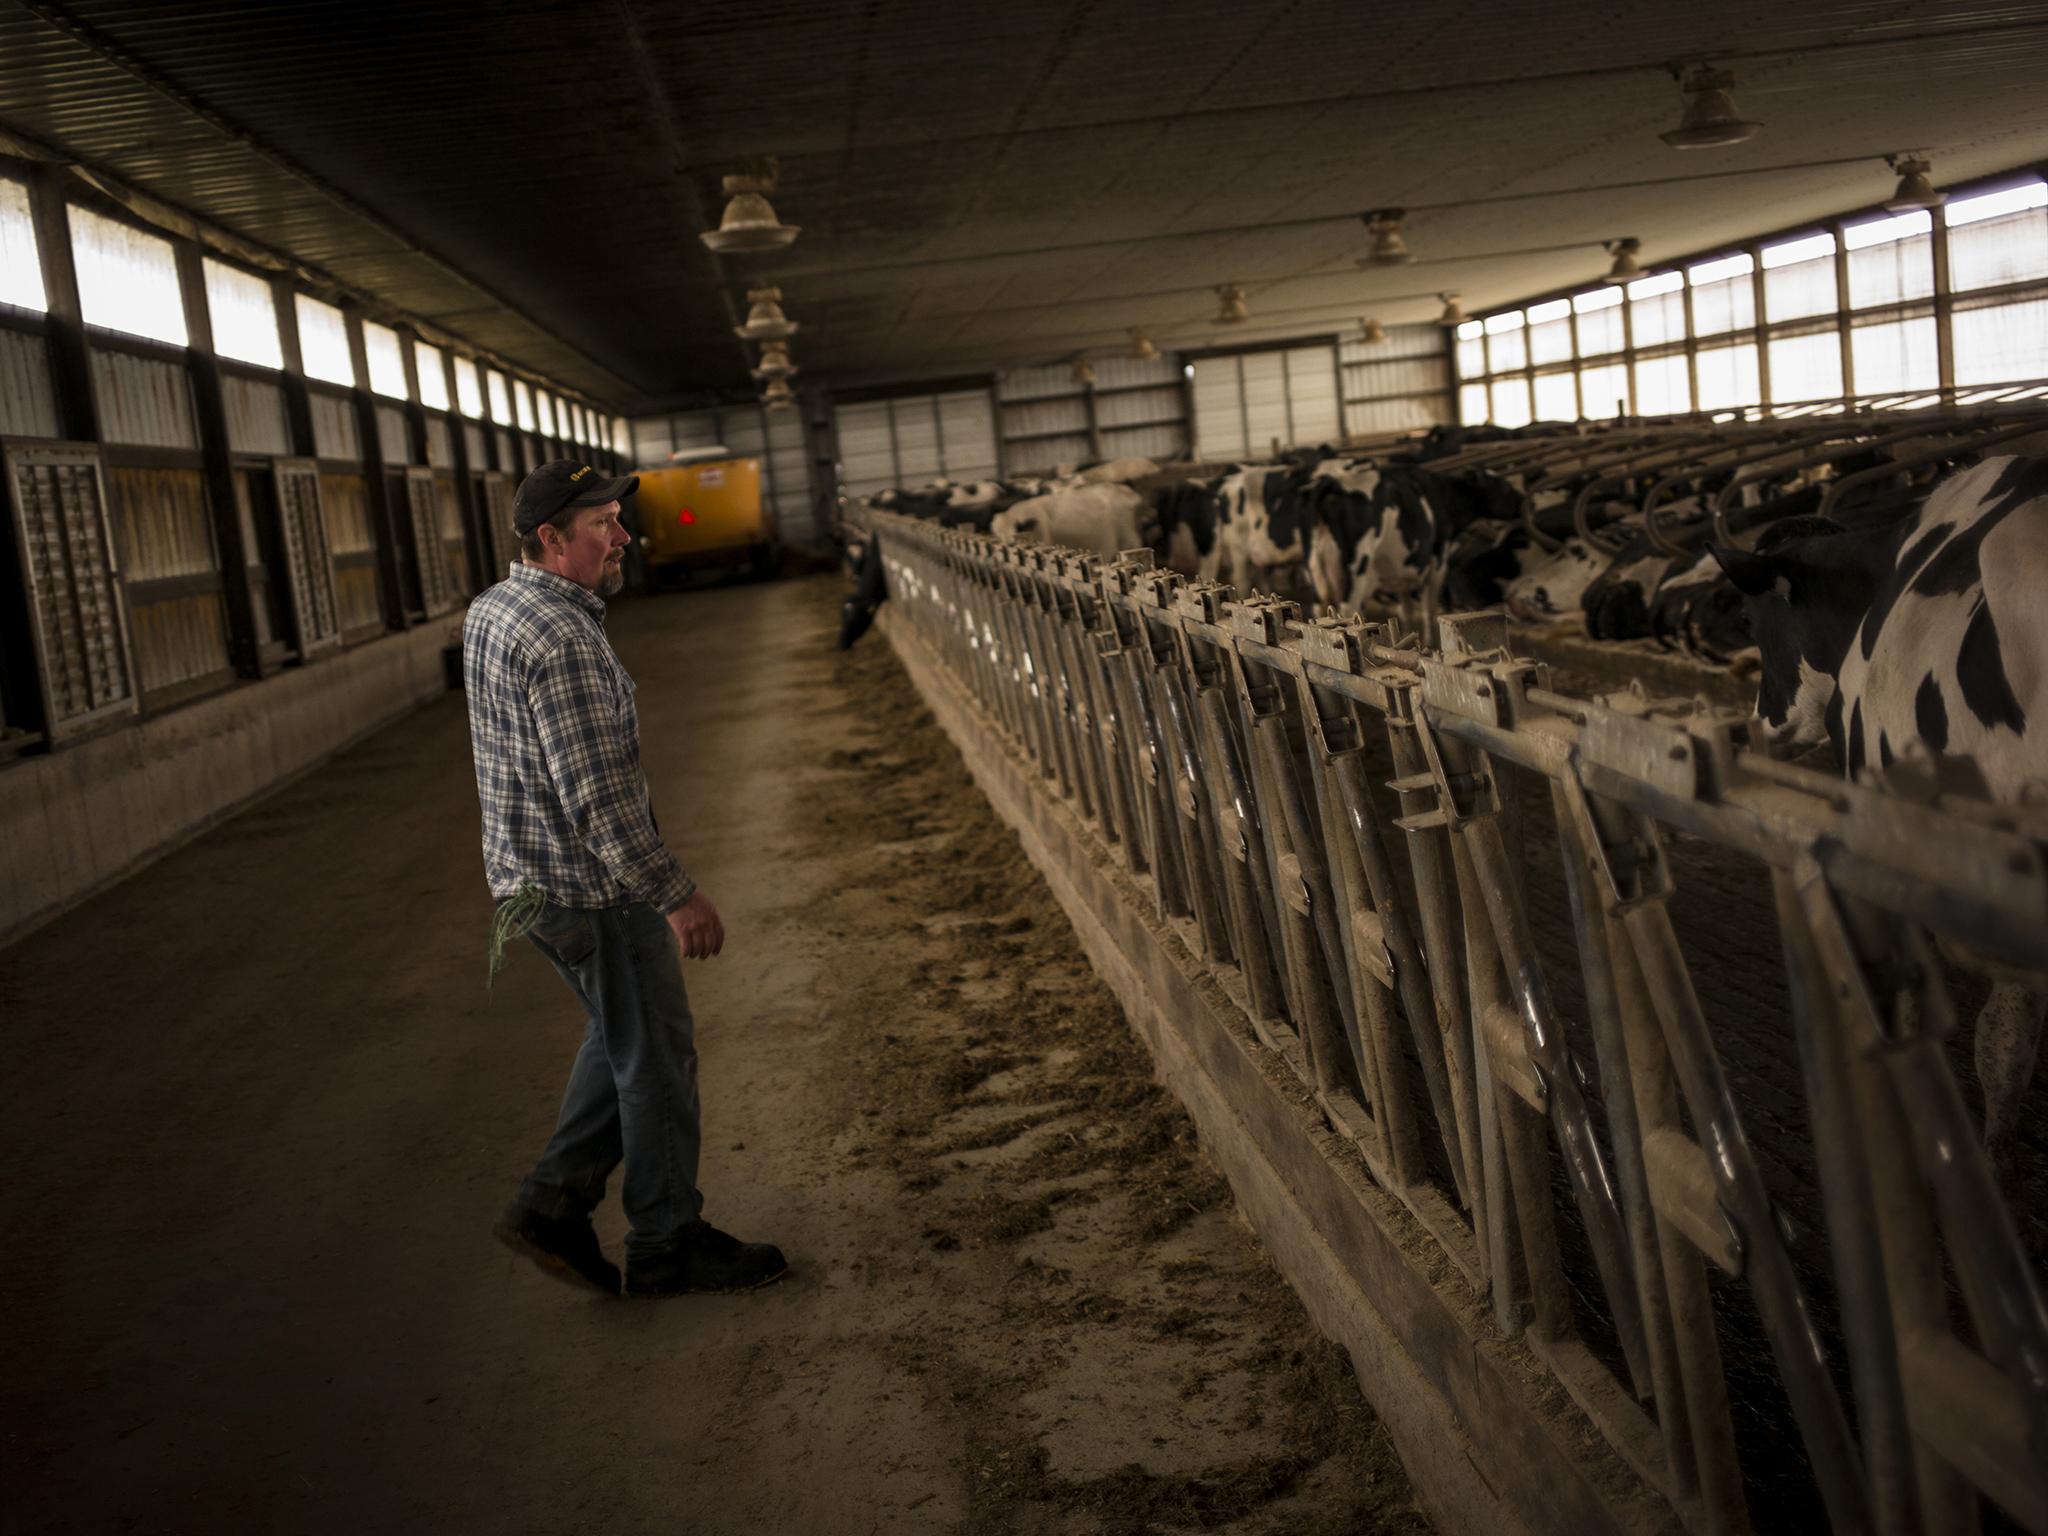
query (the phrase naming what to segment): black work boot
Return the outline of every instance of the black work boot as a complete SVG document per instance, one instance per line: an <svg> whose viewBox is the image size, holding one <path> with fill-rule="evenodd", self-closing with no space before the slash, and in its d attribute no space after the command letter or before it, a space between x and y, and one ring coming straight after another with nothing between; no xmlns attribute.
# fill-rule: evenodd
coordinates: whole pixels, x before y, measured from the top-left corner
<svg viewBox="0 0 2048 1536"><path fill-rule="evenodd" d="M757 1289L783 1277L789 1269L781 1250L770 1243L745 1243L701 1220L682 1230L675 1245L665 1254L644 1258L629 1255L625 1286L627 1296L652 1297L709 1293L731 1293Z"/></svg>
<svg viewBox="0 0 2048 1536"><path fill-rule="evenodd" d="M528 1258L547 1273L570 1284L588 1286L611 1296L620 1294L620 1270L604 1257L589 1218L551 1218L536 1212L515 1200L506 1208L492 1231L510 1249Z"/></svg>

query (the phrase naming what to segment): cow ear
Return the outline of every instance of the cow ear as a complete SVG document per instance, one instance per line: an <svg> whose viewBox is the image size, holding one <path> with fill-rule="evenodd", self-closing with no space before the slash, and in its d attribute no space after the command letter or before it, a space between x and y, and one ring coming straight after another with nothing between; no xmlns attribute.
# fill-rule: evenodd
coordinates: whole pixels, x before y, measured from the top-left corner
<svg viewBox="0 0 2048 1536"><path fill-rule="evenodd" d="M1711 545L1710 552L1723 571L1738 590L1746 595L1759 596L1771 591L1781 575L1776 562L1772 558L1730 546Z"/></svg>

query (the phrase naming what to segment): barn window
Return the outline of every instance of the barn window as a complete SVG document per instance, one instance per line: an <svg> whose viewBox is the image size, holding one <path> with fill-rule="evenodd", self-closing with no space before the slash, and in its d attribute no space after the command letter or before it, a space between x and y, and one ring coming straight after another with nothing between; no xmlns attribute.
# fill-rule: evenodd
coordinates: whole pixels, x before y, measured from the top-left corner
<svg viewBox="0 0 2048 1536"><path fill-rule="evenodd" d="M20 183L0 178L0 302L40 313L48 308L27 186Z"/></svg>
<svg viewBox="0 0 2048 1536"><path fill-rule="evenodd" d="M613 418L611 425L612 451L625 460L630 461L633 456L633 451L628 424L624 417Z"/></svg>
<svg viewBox="0 0 2048 1536"><path fill-rule="evenodd" d="M1507 427L1521 427L1529 424L1533 418L1529 380L1521 377L1495 379L1491 385L1492 420L1495 424Z"/></svg>
<svg viewBox="0 0 2048 1536"><path fill-rule="evenodd" d="M1836 274L1836 241L1834 235L1825 233L1764 247L1761 254L1765 275L1766 320L1774 322L1833 313L1839 308Z"/></svg>
<svg viewBox="0 0 2048 1536"><path fill-rule="evenodd" d="M1622 351L1625 343L1625 335L1622 288L1609 286L1576 295L1571 302L1577 325L1579 357L1587 357Z"/></svg>
<svg viewBox="0 0 2048 1536"><path fill-rule="evenodd" d="M1460 418L1463 423L1470 425L1488 422L1491 418L1491 408L1488 387L1482 383L1469 383L1461 385L1459 393Z"/></svg>
<svg viewBox="0 0 2048 1536"><path fill-rule="evenodd" d="M174 250L169 241L73 205L67 210L83 320L92 325L179 346L189 342Z"/></svg>
<svg viewBox="0 0 2048 1536"><path fill-rule="evenodd" d="M401 343L395 331L375 322L363 321L363 332L370 387L375 393L398 399L409 399Z"/></svg>
<svg viewBox="0 0 2048 1536"><path fill-rule="evenodd" d="M1635 367L1636 413L1647 416L1683 413L1693 409L1690 381L1685 357L1681 352L1655 357L1637 359Z"/></svg>
<svg viewBox="0 0 2048 1536"><path fill-rule="evenodd" d="M1693 290L1692 300L1694 335L1704 336L1751 328L1756 324L1753 276L1755 261L1745 253L1693 266L1686 275Z"/></svg>
<svg viewBox="0 0 2048 1536"><path fill-rule="evenodd" d="M1545 421L1571 421L1579 416L1575 379L1571 371L1537 374L1534 380L1533 407L1535 419Z"/></svg>
<svg viewBox="0 0 2048 1536"><path fill-rule="evenodd" d="M2048 183L2037 181L1978 197L1954 200L1945 209L1949 248L1951 288L1956 292L2048 278Z"/></svg>
<svg viewBox="0 0 2048 1536"><path fill-rule="evenodd" d="M487 372L488 395L490 406L490 417L493 422L503 425L513 425L514 418L506 376L494 369Z"/></svg>
<svg viewBox="0 0 2048 1536"><path fill-rule="evenodd" d="M1844 390L1839 333L1831 327L1827 330L1792 336L1775 336L1767 343L1773 404L1805 403L1842 397Z"/></svg>
<svg viewBox="0 0 2048 1536"><path fill-rule="evenodd" d="M545 391L535 391L535 409L540 433L544 436L552 438L557 436L553 398Z"/></svg>
<svg viewBox="0 0 2048 1536"><path fill-rule="evenodd" d="M414 340L415 370L418 377L420 401L428 408L445 411L450 405L445 364L442 350L423 341Z"/></svg>
<svg viewBox="0 0 2048 1536"><path fill-rule="evenodd" d="M1526 323L1523 311L1515 310L1492 316L1485 321L1489 373L1523 370L1528 364Z"/></svg>
<svg viewBox="0 0 2048 1536"><path fill-rule="evenodd" d="M518 427L530 433L536 430L536 419L532 391L526 381L514 379L512 387Z"/></svg>
<svg viewBox="0 0 2048 1536"><path fill-rule="evenodd" d="M2014 303L1956 307L1952 315L1955 381L1960 386L2048 379L2048 300L2036 298Z"/></svg>
<svg viewBox="0 0 2048 1536"><path fill-rule="evenodd" d="M1939 380L1935 320L1930 316L1865 323L1853 326L1851 336L1855 391L1860 397L1935 388Z"/></svg>
<svg viewBox="0 0 2048 1536"><path fill-rule="evenodd" d="M1757 346L1753 342L1736 345L1702 348L1697 352L1698 410L1709 411L1759 404L1761 400Z"/></svg>
<svg viewBox="0 0 2048 1536"><path fill-rule="evenodd" d="M1457 344L1456 349L1457 369L1460 379L1481 378L1486 372L1484 326L1479 321L1465 321L1458 326L1456 332Z"/></svg>
<svg viewBox="0 0 2048 1536"><path fill-rule="evenodd" d="M1627 286L1630 319L1634 343L1638 348L1685 339L1683 274L1673 271L1642 279Z"/></svg>
<svg viewBox="0 0 2048 1536"><path fill-rule="evenodd" d="M453 360L457 404L462 414L474 419L481 419L486 414L478 366L474 360L457 354Z"/></svg>
<svg viewBox="0 0 2048 1536"><path fill-rule="evenodd" d="M300 346L304 370L309 378L353 387L357 382L344 317L338 308L299 293L295 298L295 310L300 336Z"/></svg>
<svg viewBox="0 0 2048 1536"><path fill-rule="evenodd" d="M1550 363L1570 361L1573 355L1573 346L1570 301L1562 299L1530 307L1527 312L1529 356L1533 365L1540 366Z"/></svg>
<svg viewBox="0 0 2048 1536"><path fill-rule="evenodd" d="M1925 209L1906 214L1847 227L1842 234L1848 255L1850 308L1859 309L1927 297L1933 292L1931 216Z"/></svg>
<svg viewBox="0 0 2048 1536"><path fill-rule="evenodd" d="M273 290L268 279L209 258L204 259L203 268L214 351L221 357L274 369L283 368L283 355Z"/></svg>
<svg viewBox="0 0 2048 1536"><path fill-rule="evenodd" d="M1583 414L1590 419L1601 419L1628 414L1628 371L1625 364L1615 362L1582 367L1579 371L1579 393Z"/></svg>

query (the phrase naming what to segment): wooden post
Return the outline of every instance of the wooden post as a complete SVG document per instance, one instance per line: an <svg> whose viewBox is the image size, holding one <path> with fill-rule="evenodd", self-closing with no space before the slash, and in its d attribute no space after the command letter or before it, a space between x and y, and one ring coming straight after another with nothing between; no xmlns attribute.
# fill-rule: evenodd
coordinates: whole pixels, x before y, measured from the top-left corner
<svg viewBox="0 0 2048 1536"><path fill-rule="evenodd" d="M68 218L65 169L58 164L38 165L30 185L31 210L45 288L47 336L61 432L70 441L98 442L100 431Z"/></svg>
<svg viewBox="0 0 2048 1536"><path fill-rule="evenodd" d="M271 289L277 314L283 365L280 382L285 402L292 456L312 458L318 454L312 422L310 399L297 322L296 291L288 277L280 274L271 278Z"/></svg>
<svg viewBox="0 0 2048 1536"><path fill-rule="evenodd" d="M379 591L388 628L406 630L411 624L402 576L401 553L404 545L398 530L398 510L388 492L374 400L370 387L363 317L357 305L345 302L342 307L355 381L350 398L356 417L367 499L376 532Z"/></svg>
<svg viewBox="0 0 2048 1536"><path fill-rule="evenodd" d="M239 676L264 676L248 569L252 553L244 547L225 411L224 386L213 338L202 252L196 243L178 238L173 243L187 331L187 364L203 458L206 487L229 622L230 660Z"/></svg>

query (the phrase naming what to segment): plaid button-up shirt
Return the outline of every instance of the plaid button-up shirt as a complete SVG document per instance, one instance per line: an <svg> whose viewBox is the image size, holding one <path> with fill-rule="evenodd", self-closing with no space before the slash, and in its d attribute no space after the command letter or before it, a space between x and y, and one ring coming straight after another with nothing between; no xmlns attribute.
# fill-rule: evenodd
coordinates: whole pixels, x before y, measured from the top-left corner
<svg viewBox="0 0 2048 1536"><path fill-rule="evenodd" d="M634 685L604 635L602 599L572 581L524 563L513 563L508 576L472 601L464 623L464 670L474 761L482 814L482 849L490 891L502 900L529 881L561 905L593 909L639 899L666 913L685 903L696 888L663 844L653 818L641 761Z"/></svg>

